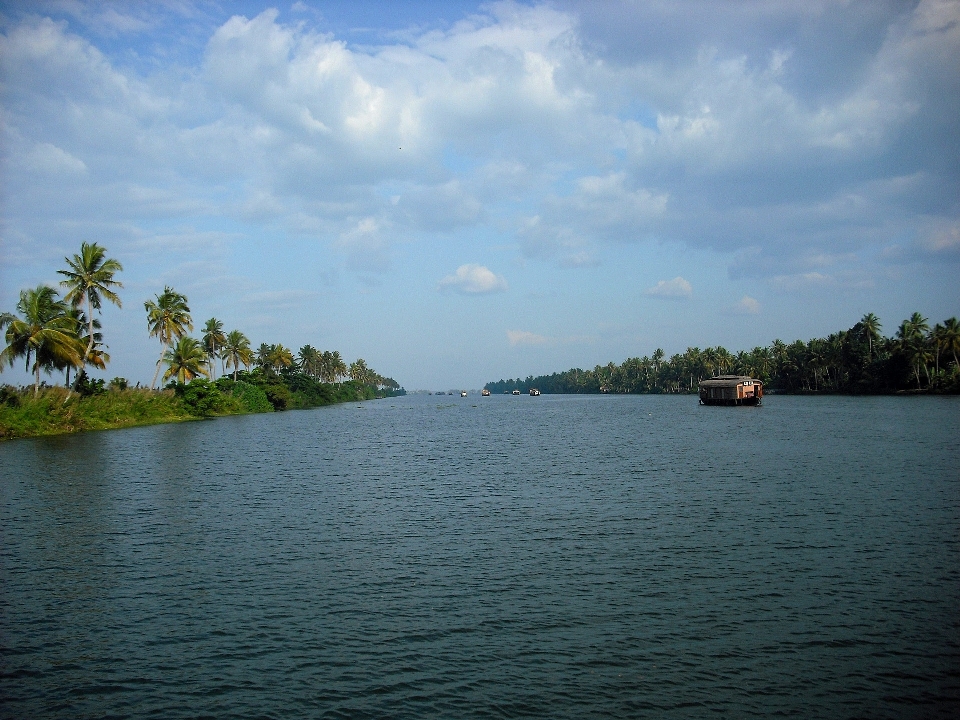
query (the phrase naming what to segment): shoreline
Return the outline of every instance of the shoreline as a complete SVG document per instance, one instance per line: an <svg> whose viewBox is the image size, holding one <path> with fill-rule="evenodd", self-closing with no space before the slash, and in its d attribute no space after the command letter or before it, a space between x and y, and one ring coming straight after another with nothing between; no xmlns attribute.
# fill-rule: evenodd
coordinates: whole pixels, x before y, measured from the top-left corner
<svg viewBox="0 0 960 720"><path fill-rule="evenodd" d="M70 394L62 387L43 388L35 398L32 389L13 390L8 386L0 390L0 443L10 440L66 435L89 431L115 430L153 425L178 423L222 417L312 408L360 400L377 399L382 396L369 387L349 387L345 385L318 403L307 400L277 408L263 396L261 401L251 403L249 397L217 391L209 384L210 390L198 399L196 392L187 392L191 385L155 390L142 388L104 391L93 395Z"/></svg>

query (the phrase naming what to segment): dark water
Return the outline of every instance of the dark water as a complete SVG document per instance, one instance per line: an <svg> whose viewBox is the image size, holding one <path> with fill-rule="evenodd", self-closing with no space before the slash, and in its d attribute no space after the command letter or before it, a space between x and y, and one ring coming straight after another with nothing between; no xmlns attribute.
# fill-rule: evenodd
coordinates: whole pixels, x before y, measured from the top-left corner
<svg viewBox="0 0 960 720"><path fill-rule="evenodd" d="M0 444L0 713L5 717L493 717L940 717L960 717L960 398L768 398L763 408L701 408L693 397L473 397L407 397L317 410Z"/></svg>

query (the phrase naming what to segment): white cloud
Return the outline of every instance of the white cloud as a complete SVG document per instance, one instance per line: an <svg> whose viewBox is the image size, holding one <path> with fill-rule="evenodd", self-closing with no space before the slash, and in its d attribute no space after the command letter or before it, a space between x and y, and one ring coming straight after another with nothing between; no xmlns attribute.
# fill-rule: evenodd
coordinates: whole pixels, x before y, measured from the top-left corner
<svg viewBox="0 0 960 720"><path fill-rule="evenodd" d="M651 287L644 291L644 295L671 299L686 299L692 297L692 288L691 283L679 276L671 280L661 280L655 286Z"/></svg>
<svg viewBox="0 0 960 720"><path fill-rule="evenodd" d="M529 331L511 330L506 331L509 342L512 347L523 345L529 345L533 346L546 344L550 342L550 338Z"/></svg>
<svg viewBox="0 0 960 720"><path fill-rule="evenodd" d="M941 227L929 233L918 242L919 246L928 253L938 254L957 253L960 249L960 222L945 227Z"/></svg>
<svg viewBox="0 0 960 720"><path fill-rule="evenodd" d="M749 296L744 295L731 309L734 314L751 315L759 314L760 310L760 303L755 299Z"/></svg>
<svg viewBox="0 0 960 720"><path fill-rule="evenodd" d="M438 283L438 290L452 290L466 294L487 294L506 291L508 287L506 280L501 276L497 275L484 266L476 264L465 264L458 267L455 273L444 278Z"/></svg>
<svg viewBox="0 0 960 720"><path fill-rule="evenodd" d="M50 143L38 143L26 158L27 165L34 171L51 175L65 174L84 174L88 171L84 162L62 149Z"/></svg>
<svg viewBox="0 0 960 720"><path fill-rule="evenodd" d="M380 223L374 217L365 217L354 223L350 229L340 234L335 246L347 254L349 266L353 269L361 271L382 271L388 268L390 263L389 243L385 240Z"/></svg>

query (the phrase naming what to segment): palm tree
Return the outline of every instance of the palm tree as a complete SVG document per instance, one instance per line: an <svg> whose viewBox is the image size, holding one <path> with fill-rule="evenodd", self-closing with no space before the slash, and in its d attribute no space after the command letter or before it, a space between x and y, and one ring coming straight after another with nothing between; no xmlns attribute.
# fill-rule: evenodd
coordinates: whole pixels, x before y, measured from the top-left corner
<svg viewBox="0 0 960 720"><path fill-rule="evenodd" d="M94 332L93 337L93 348L87 351L84 363L100 369L104 370L111 357L101 349L102 341L102 336L100 332L101 322L95 318L92 324ZM83 347L88 349L90 337L84 334L88 329L88 324L85 313L79 307L71 306L67 308L67 314L75 324L76 331ZM70 379L70 373L74 366L69 363L57 363L56 369L65 372L65 386L69 388L71 384Z"/></svg>
<svg viewBox="0 0 960 720"><path fill-rule="evenodd" d="M241 363L248 369L254 360L254 355L250 345L249 339L241 332L237 330L233 330L227 334L225 340L222 351L226 361L226 368L232 367L234 371L233 376L235 382L237 378L237 372Z"/></svg>
<svg viewBox="0 0 960 720"><path fill-rule="evenodd" d="M291 367L294 363L294 358L290 350L286 348L281 344L271 345L267 358L269 366L273 368L276 373L285 367Z"/></svg>
<svg viewBox="0 0 960 720"><path fill-rule="evenodd" d="M309 345L305 345L299 349L299 364L302 372L313 378L319 378L321 373L322 356L316 349Z"/></svg>
<svg viewBox="0 0 960 720"><path fill-rule="evenodd" d="M944 351L952 353L954 364L960 366L957 354L960 349L960 326L956 317L952 317L944 321L943 330L941 334L941 339Z"/></svg>
<svg viewBox="0 0 960 720"><path fill-rule="evenodd" d="M339 379L348 375L348 369L346 364L338 351L325 351L322 356L323 360L324 374L325 372L324 380L328 382L337 382Z"/></svg>
<svg viewBox="0 0 960 720"><path fill-rule="evenodd" d="M164 381L175 375L178 382L183 383L189 382L198 375L210 376L208 370L204 367L207 363L207 355L199 341L189 336L181 336L174 345L167 350L163 359L169 366L163 377Z"/></svg>
<svg viewBox="0 0 960 720"><path fill-rule="evenodd" d="M355 362L350 364L349 369L349 375L352 381L365 385L369 377L370 371L365 362L362 358L358 358Z"/></svg>
<svg viewBox="0 0 960 720"><path fill-rule="evenodd" d="M84 304L87 322L87 345L84 354L85 363L94 350L95 340L93 309L100 311L103 297L119 307L123 307L120 298L111 288L122 288L122 283L114 279L114 274L122 270L122 266L116 259L106 259L106 249L97 244L82 242L80 254L64 259L70 269L56 271L67 278L59 284L69 290L63 299L77 309Z"/></svg>
<svg viewBox="0 0 960 720"><path fill-rule="evenodd" d="M7 345L0 354L0 369L5 363L12 367L17 358L25 356L25 369L35 374L34 394L38 394L41 369L48 373L54 368L64 368L68 364L77 368L82 367L84 360L84 348L77 332L77 321L70 315L67 303L58 299L56 289L41 285L34 289L21 291L17 309L22 317L6 313L0 316L0 328L7 327L5 338Z"/></svg>
<svg viewBox="0 0 960 720"><path fill-rule="evenodd" d="M872 360L872 351L874 342L880 338L880 331L882 327L878 317L872 313L869 313L864 315L860 322L862 332L866 337L868 341L868 361Z"/></svg>
<svg viewBox="0 0 960 720"><path fill-rule="evenodd" d="M909 319L903 321L897 331L897 337L901 351L905 354L913 366L919 390L921 386L919 370L921 362L929 381L929 372L927 368L927 362L932 358L928 350L925 346L925 333L930 329L927 320L920 313L914 312Z"/></svg>
<svg viewBox="0 0 960 720"><path fill-rule="evenodd" d="M261 344L256 352L255 359L255 364L260 368L265 370L270 367L270 355L274 346L262 342Z"/></svg>
<svg viewBox="0 0 960 720"><path fill-rule="evenodd" d="M223 323L214 317L209 319L206 323L203 329L202 343L209 359L210 371L211 379L215 373L215 359L221 356L222 349L226 339L223 330Z"/></svg>
<svg viewBox="0 0 960 720"><path fill-rule="evenodd" d="M143 303L147 314L149 334L158 338L163 345L161 355L157 362L156 371L151 383L151 389L154 387L167 351L173 341L181 338L194 329L186 297L167 286L162 293L156 296L156 302L151 300Z"/></svg>

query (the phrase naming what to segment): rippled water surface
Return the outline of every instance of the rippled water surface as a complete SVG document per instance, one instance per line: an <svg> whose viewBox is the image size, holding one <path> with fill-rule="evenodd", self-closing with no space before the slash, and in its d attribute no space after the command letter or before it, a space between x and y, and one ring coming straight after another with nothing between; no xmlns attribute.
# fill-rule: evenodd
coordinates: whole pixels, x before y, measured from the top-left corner
<svg viewBox="0 0 960 720"><path fill-rule="evenodd" d="M767 398L762 408L703 408L691 396L410 397L319 409L0 444L0 712L5 717L574 717L800 716L805 717L958 717L960 707L960 398Z"/></svg>

